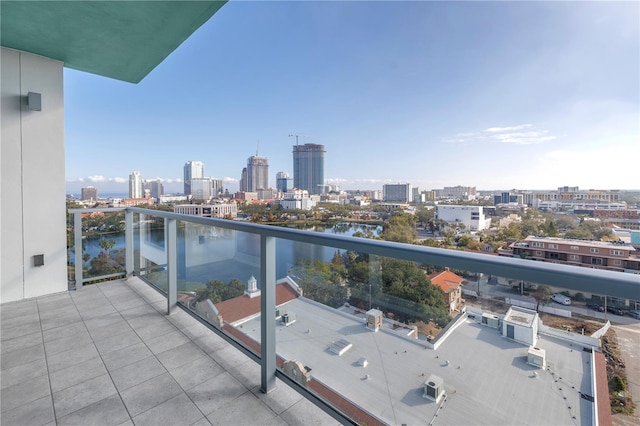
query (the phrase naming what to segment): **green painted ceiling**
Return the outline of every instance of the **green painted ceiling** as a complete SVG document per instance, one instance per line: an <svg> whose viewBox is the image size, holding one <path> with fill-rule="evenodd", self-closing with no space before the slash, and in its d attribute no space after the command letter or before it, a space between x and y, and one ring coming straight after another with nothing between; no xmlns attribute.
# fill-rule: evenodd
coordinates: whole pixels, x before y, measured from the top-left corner
<svg viewBox="0 0 640 426"><path fill-rule="evenodd" d="M75 1L23 1L1 0L0 5L0 42L2 46L32 53L62 61L66 67L133 83L139 82L197 29L224 5L227 1L198 0L194 1L184 0L158 1L149 0Z"/></svg>

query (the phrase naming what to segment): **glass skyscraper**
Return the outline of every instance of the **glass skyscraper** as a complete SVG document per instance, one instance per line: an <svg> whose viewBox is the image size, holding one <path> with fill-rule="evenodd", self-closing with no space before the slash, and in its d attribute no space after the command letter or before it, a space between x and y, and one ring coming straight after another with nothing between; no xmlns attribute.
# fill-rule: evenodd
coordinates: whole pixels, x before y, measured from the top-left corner
<svg viewBox="0 0 640 426"><path fill-rule="evenodd" d="M248 157L247 164L247 181L246 183L247 187L246 191L251 192L256 192L260 189L264 189L269 188L269 168L268 159L265 157L256 156Z"/></svg>
<svg viewBox="0 0 640 426"><path fill-rule="evenodd" d="M204 163L200 161L188 161L184 167L184 195L191 195L191 180L204 178Z"/></svg>
<svg viewBox="0 0 640 426"><path fill-rule="evenodd" d="M129 198L143 198L143 180L141 174L137 171L133 171L129 176Z"/></svg>
<svg viewBox="0 0 640 426"><path fill-rule="evenodd" d="M294 187L300 189L307 190L309 194L322 194L324 186L324 162L325 146L318 144L305 144L303 145L297 145L293 146L293 161Z"/></svg>

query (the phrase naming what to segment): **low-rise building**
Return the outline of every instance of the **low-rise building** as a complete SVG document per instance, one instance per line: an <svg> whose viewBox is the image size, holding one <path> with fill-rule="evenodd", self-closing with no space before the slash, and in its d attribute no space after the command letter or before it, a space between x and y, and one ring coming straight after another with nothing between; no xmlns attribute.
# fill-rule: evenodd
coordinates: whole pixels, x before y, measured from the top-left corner
<svg viewBox="0 0 640 426"><path fill-rule="evenodd" d="M460 224L464 225L464 229L467 231L480 231L489 228L491 224L491 219L485 217L482 206L454 205L437 205L437 218L445 221L451 225Z"/></svg>
<svg viewBox="0 0 640 426"><path fill-rule="evenodd" d="M445 303L449 306L449 312L451 314L459 310L462 304L462 297L461 299L462 292L461 287L464 280L463 278L453 273L447 268L445 271L433 273L428 276L432 284L433 284L439 287L443 290Z"/></svg>
<svg viewBox="0 0 640 426"><path fill-rule="evenodd" d="M640 259L635 248L631 245L618 242L590 241L536 236L528 236L526 239L510 244L508 250L500 250L499 254L505 256L529 258L535 260L594 268L625 272L640 273Z"/></svg>
<svg viewBox="0 0 640 426"><path fill-rule="evenodd" d="M174 206L174 212L176 213L196 216L205 217L221 218L230 217L235 218L237 215L237 203L226 203L224 204L202 204L198 205L194 204L183 204Z"/></svg>

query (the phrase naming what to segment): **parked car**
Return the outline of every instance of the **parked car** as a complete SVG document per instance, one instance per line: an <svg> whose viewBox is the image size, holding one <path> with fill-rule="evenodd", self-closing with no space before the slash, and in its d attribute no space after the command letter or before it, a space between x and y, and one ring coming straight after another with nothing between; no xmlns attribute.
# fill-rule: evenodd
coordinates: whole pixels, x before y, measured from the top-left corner
<svg viewBox="0 0 640 426"><path fill-rule="evenodd" d="M607 311L616 315L624 315L625 311L621 309L616 307L611 306L607 306Z"/></svg>
<svg viewBox="0 0 640 426"><path fill-rule="evenodd" d="M551 296L551 300L552 300L557 303L564 305L570 305L572 300L568 297L564 295L559 293L556 293Z"/></svg>
<svg viewBox="0 0 640 426"><path fill-rule="evenodd" d="M586 305L589 308L600 312L604 312L604 308L602 305L595 303L591 303Z"/></svg>
<svg viewBox="0 0 640 426"><path fill-rule="evenodd" d="M636 319L640 319L640 311L629 311L627 314L632 317Z"/></svg>

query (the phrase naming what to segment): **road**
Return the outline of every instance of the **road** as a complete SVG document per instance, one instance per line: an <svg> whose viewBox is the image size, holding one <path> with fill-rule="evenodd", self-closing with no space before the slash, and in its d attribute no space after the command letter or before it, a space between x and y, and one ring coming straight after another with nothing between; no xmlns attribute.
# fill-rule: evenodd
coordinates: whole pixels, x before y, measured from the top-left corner
<svg viewBox="0 0 640 426"><path fill-rule="evenodd" d="M554 302L550 302L549 306L561 309L569 310L573 313L589 317L602 322L611 321L612 324L629 325L640 324L640 320L627 316L621 316L606 312L599 312L586 307L585 303L576 302L572 302L572 305L566 306ZM512 290L512 285L508 283L506 279L499 278L497 283L487 283L487 278L480 278L480 298L491 299L498 297L510 297L528 301L535 303L535 301L532 297L519 295ZM478 291L478 281L469 280L464 288L475 291Z"/></svg>

